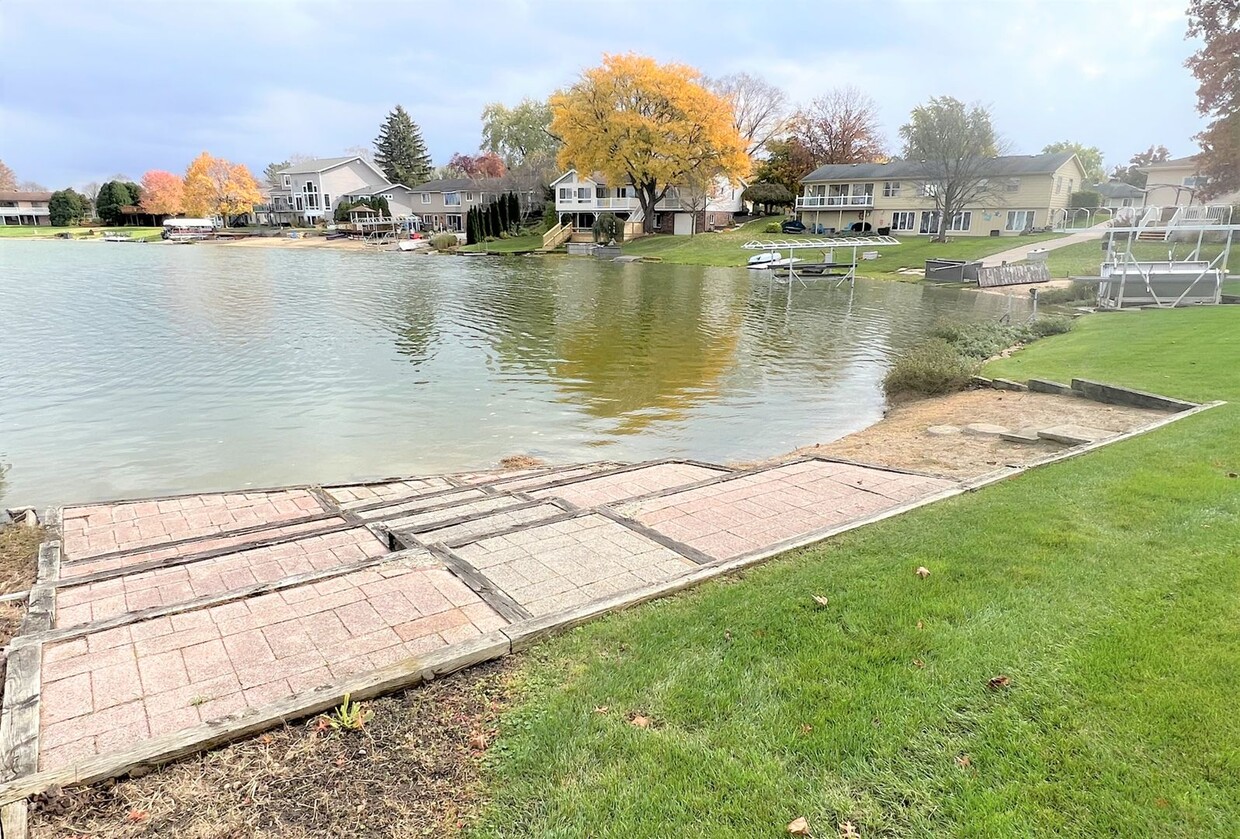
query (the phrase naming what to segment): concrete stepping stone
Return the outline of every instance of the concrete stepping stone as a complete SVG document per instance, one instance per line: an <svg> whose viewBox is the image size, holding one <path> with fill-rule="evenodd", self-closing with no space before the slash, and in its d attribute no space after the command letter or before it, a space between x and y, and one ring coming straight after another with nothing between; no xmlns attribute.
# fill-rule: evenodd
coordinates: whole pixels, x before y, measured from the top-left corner
<svg viewBox="0 0 1240 839"><path fill-rule="evenodd" d="M953 425L935 425L927 428L926 433L932 436L949 436L961 433L961 428Z"/></svg>
<svg viewBox="0 0 1240 839"><path fill-rule="evenodd" d="M1001 439L1011 442L1031 444L1035 444L1040 442L1045 438L1039 437L1039 430L1035 428L1024 428L1015 430L1009 430L999 435Z"/></svg>
<svg viewBox="0 0 1240 839"><path fill-rule="evenodd" d="M1083 445L1092 443L1115 435L1115 432L1096 428L1074 425L1060 425L1048 428L1037 431L1039 437L1069 445Z"/></svg>
<svg viewBox="0 0 1240 839"><path fill-rule="evenodd" d="M964 432L978 436L999 436L1010 431L1007 427L995 424L985 423L971 423L964 427Z"/></svg>

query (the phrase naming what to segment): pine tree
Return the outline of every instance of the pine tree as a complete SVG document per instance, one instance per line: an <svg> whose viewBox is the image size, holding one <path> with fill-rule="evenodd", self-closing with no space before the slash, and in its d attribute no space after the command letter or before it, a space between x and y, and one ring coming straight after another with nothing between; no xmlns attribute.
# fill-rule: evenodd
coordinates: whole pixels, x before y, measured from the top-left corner
<svg viewBox="0 0 1240 839"><path fill-rule="evenodd" d="M514 233L520 228L522 219L519 199L515 192L509 192L507 195L509 206L509 217L512 223Z"/></svg>
<svg viewBox="0 0 1240 839"><path fill-rule="evenodd" d="M511 229L511 220L508 214L508 205L506 199L506 195L501 193L497 195L495 202L497 207L500 231L507 231Z"/></svg>
<svg viewBox="0 0 1240 839"><path fill-rule="evenodd" d="M429 179L431 168L430 158L418 126L401 105L397 105L385 120L375 141L375 163L390 181L412 187L422 183Z"/></svg>
<svg viewBox="0 0 1240 839"><path fill-rule="evenodd" d="M489 204L488 208L489 224L492 236L497 236L503 230L503 226L500 214L498 198Z"/></svg>

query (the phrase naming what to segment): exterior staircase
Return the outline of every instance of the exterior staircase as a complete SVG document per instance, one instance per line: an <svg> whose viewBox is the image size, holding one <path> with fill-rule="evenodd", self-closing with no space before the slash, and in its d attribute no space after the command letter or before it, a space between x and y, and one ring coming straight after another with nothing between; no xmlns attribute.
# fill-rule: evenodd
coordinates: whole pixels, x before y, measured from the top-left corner
<svg viewBox="0 0 1240 839"><path fill-rule="evenodd" d="M571 238L574 232L573 225L561 223L547 231L543 236L542 251L551 251L561 246Z"/></svg>

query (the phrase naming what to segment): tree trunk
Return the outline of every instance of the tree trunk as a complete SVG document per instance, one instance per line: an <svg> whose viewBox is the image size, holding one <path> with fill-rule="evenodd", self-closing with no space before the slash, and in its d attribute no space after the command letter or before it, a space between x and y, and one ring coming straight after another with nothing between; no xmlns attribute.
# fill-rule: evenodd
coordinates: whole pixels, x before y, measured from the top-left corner
<svg viewBox="0 0 1240 839"><path fill-rule="evenodd" d="M643 211L643 231L647 234L656 233L654 208L658 200L656 185L649 184L638 187L639 202Z"/></svg>
<svg viewBox="0 0 1240 839"><path fill-rule="evenodd" d="M947 220L951 211L950 202L944 201L938 222L938 231L933 241L940 243L946 243L948 225Z"/></svg>

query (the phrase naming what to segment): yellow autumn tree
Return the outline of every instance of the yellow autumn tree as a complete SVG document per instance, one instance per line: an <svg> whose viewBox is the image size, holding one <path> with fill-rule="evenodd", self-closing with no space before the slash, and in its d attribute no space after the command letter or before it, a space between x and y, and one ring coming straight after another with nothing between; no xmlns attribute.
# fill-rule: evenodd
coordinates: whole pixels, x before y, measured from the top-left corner
<svg viewBox="0 0 1240 839"><path fill-rule="evenodd" d="M729 103L703 87L701 74L692 67L675 63L661 64L646 56L630 55L604 55L602 66L586 70L576 84L551 96L552 120L549 131L564 141L558 159L561 166L585 173L601 171L611 183L631 184L636 190L647 232L654 232L654 207L672 185L722 176L735 183L748 174L750 162L744 140L735 128Z"/></svg>
<svg viewBox="0 0 1240 839"><path fill-rule="evenodd" d="M252 212L254 205L261 202L262 196L256 181L246 166L215 157L204 151L188 167L185 178L183 199L186 212L194 216L222 216L226 225L229 216Z"/></svg>

